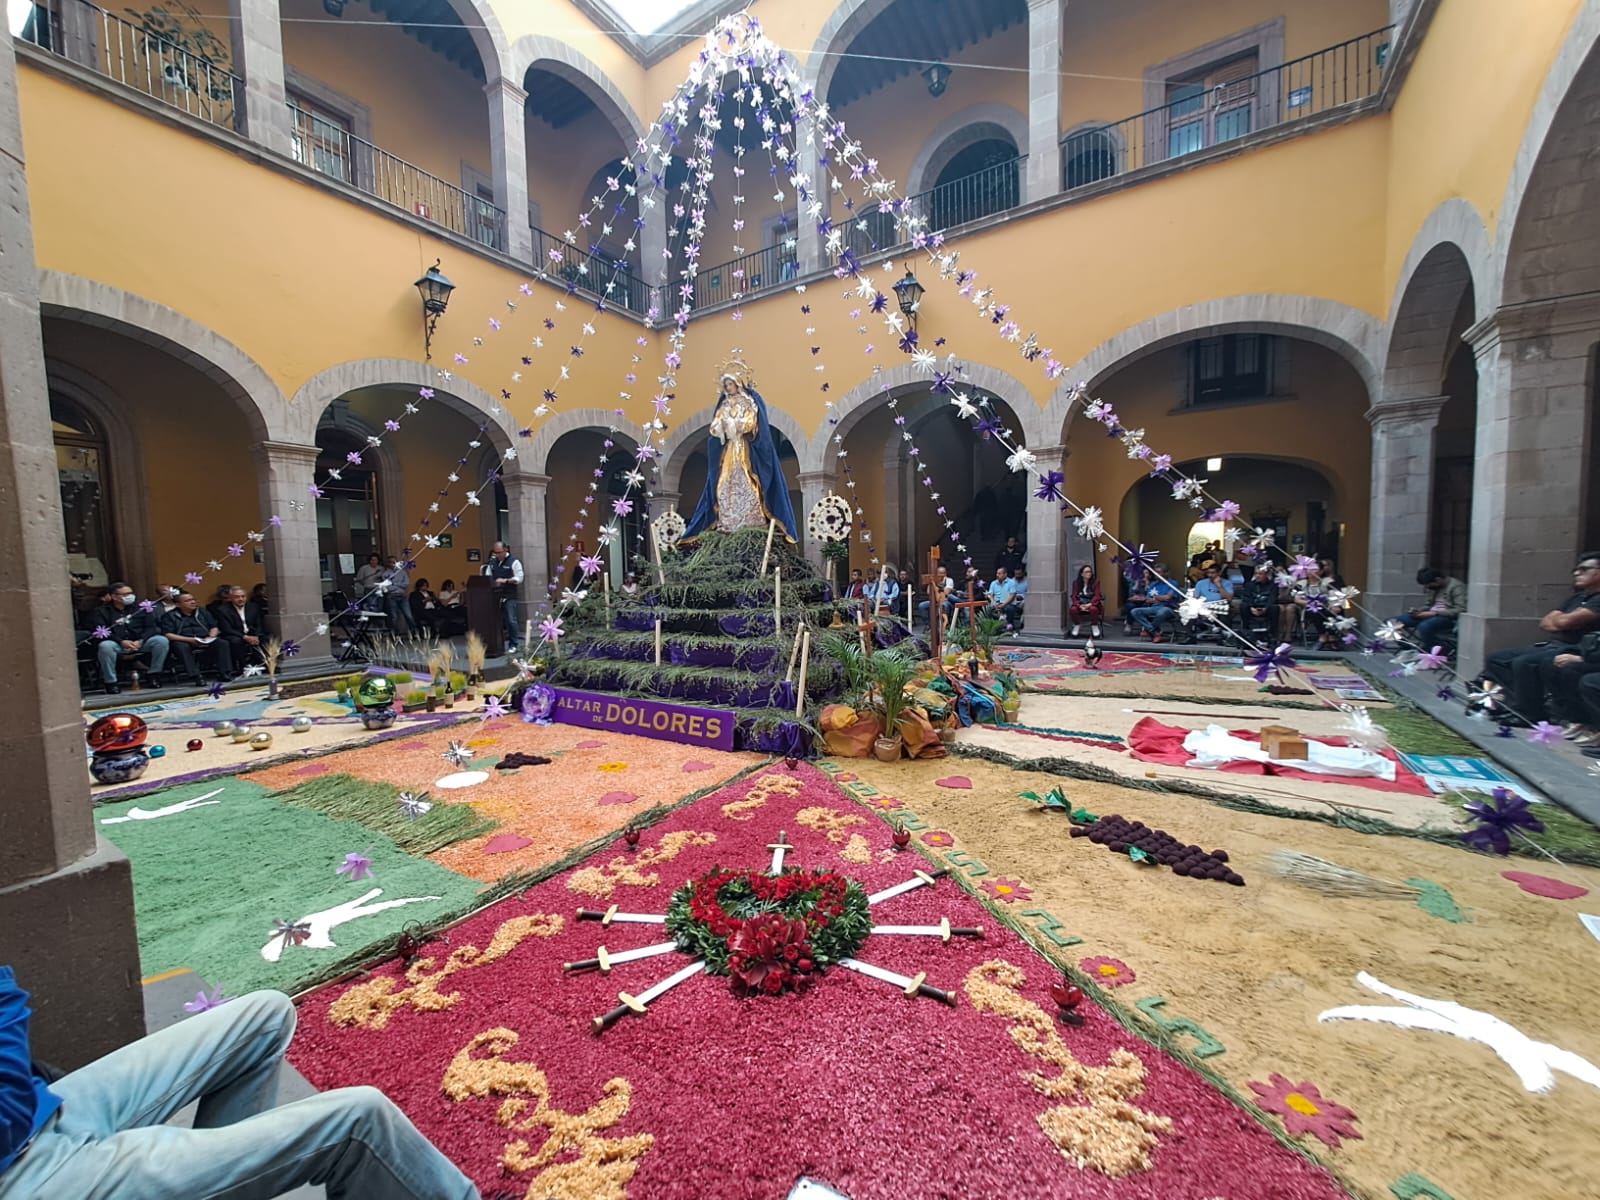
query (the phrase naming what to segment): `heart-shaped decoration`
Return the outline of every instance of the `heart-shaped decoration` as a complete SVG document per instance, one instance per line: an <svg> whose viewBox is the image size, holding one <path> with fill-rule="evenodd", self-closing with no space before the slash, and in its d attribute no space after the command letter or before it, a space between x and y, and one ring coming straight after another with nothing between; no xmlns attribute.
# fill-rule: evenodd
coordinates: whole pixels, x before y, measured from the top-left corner
<svg viewBox="0 0 1600 1200"><path fill-rule="evenodd" d="M636 794L620 790L607 792L598 799L597 803L602 806L609 805L618 805L634 803L641 798Z"/></svg>
<svg viewBox="0 0 1600 1200"><path fill-rule="evenodd" d="M937 786L959 790L972 790L973 784L969 777L957 775L942 778L935 781Z"/></svg>
<svg viewBox="0 0 1600 1200"><path fill-rule="evenodd" d="M1083 992L1075 985L1069 982L1063 981L1052 984L1050 991L1050 995L1060 1008L1070 1011L1078 1007L1084 998Z"/></svg>
<svg viewBox="0 0 1600 1200"><path fill-rule="evenodd" d="M482 849L483 854L500 854L516 851L532 844L531 840L512 833L502 833L496 835L487 842Z"/></svg>
<svg viewBox="0 0 1600 1200"><path fill-rule="evenodd" d="M1517 884L1521 890L1533 895L1560 900L1576 899L1588 894L1590 889L1542 875L1517 871L1507 871L1502 873L1503 877Z"/></svg>
<svg viewBox="0 0 1600 1200"><path fill-rule="evenodd" d="M665 927L685 953L705 958L708 973L731 975L735 991L744 996L806 990L815 975L840 959L853 955L872 930L866 893L859 884L833 872L818 870L789 870L775 877L758 870L719 868L683 886L672 896Z"/></svg>

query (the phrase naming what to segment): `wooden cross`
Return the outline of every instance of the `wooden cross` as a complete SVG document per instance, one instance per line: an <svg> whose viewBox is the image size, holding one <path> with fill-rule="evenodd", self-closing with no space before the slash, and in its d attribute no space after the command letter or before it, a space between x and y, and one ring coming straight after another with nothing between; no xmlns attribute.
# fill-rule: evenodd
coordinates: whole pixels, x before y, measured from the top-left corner
<svg viewBox="0 0 1600 1200"><path fill-rule="evenodd" d="M938 582L937 567L939 556L938 546L930 549L928 571L920 579L926 590L929 604L930 636L930 645L932 657L936 663L942 663L941 640L944 619L943 606L944 597Z"/></svg>
<svg viewBox="0 0 1600 1200"><path fill-rule="evenodd" d="M968 614L970 637L970 650L975 657L978 653L978 642L976 630L977 609L987 606L987 600L980 601L976 597L976 580L970 577L967 582L967 600L956 604L954 609L966 609Z"/></svg>

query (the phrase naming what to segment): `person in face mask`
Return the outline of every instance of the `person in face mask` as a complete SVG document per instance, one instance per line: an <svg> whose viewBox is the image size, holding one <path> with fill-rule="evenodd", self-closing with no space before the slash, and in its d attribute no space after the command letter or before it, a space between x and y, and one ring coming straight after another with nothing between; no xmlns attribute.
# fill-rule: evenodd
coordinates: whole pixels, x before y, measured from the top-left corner
<svg viewBox="0 0 1600 1200"><path fill-rule="evenodd" d="M132 586L119 580L108 587L103 604L92 611L89 620L91 639L96 643L96 656L106 694L120 693L117 677L118 662L123 656L143 652L149 655L151 674L159 674L164 668L169 649L168 639L161 633L157 614L159 606L152 602L142 605Z"/></svg>

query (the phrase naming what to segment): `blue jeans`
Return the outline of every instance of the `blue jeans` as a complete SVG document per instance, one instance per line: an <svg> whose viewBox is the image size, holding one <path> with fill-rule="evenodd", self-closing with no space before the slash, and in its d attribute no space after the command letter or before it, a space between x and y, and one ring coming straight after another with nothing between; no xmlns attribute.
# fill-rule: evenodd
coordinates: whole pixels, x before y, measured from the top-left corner
<svg viewBox="0 0 1600 1200"><path fill-rule="evenodd" d="M1417 617L1408 613L1395 619L1403 626L1416 632L1418 641L1427 649L1431 650L1433 646L1442 644L1446 639L1454 634L1457 620L1454 616Z"/></svg>
<svg viewBox="0 0 1600 1200"><path fill-rule="evenodd" d="M123 650L119 640L107 639L98 643L96 654L103 683L110 684L116 683L118 662ZM151 673L159 672L163 669L170 648L167 636L156 634L142 640L141 652L149 653Z"/></svg>
<svg viewBox="0 0 1600 1200"><path fill-rule="evenodd" d="M519 607L518 600L514 595L502 598L502 610L506 631L507 647L515 646L519 643L522 630L519 627Z"/></svg>
<svg viewBox="0 0 1600 1200"><path fill-rule="evenodd" d="M376 1088L358 1087L329 1092L274 1109L279 1063L295 1028L296 1010L281 993L257 991L117 1050L49 1086L64 1101L21 1157L0 1175L0 1200L56 1196L87 1200L155 1200L172 1197L266 1200L303 1184L325 1184L330 1200L475 1200L479 1191ZM162 1123L196 1099L200 1101L193 1130Z"/></svg>
<svg viewBox="0 0 1600 1200"><path fill-rule="evenodd" d="M1130 616L1142 631L1153 634L1159 632L1162 627L1173 622L1176 617L1176 610L1166 605L1150 605L1131 609Z"/></svg>

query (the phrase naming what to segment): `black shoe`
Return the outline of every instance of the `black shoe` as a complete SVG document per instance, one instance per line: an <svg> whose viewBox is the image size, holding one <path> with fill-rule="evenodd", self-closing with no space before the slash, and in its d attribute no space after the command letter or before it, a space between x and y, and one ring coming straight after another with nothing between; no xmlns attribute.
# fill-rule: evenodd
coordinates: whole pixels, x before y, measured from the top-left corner
<svg viewBox="0 0 1600 1200"><path fill-rule="evenodd" d="M203 676L198 673L190 677L189 682L192 686L201 687L205 687L205 682Z"/></svg>
<svg viewBox="0 0 1600 1200"><path fill-rule="evenodd" d="M120 684L115 682L111 682L104 685L105 694L110 695L118 695L121 691Z"/></svg>
<svg viewBox="0 0 1600 1200"><path fill-rule="evenodd" d="M1594 759L1600 759L1600 744L1588 745L1580 747L1581 753L1586 757Z"/></svg>

